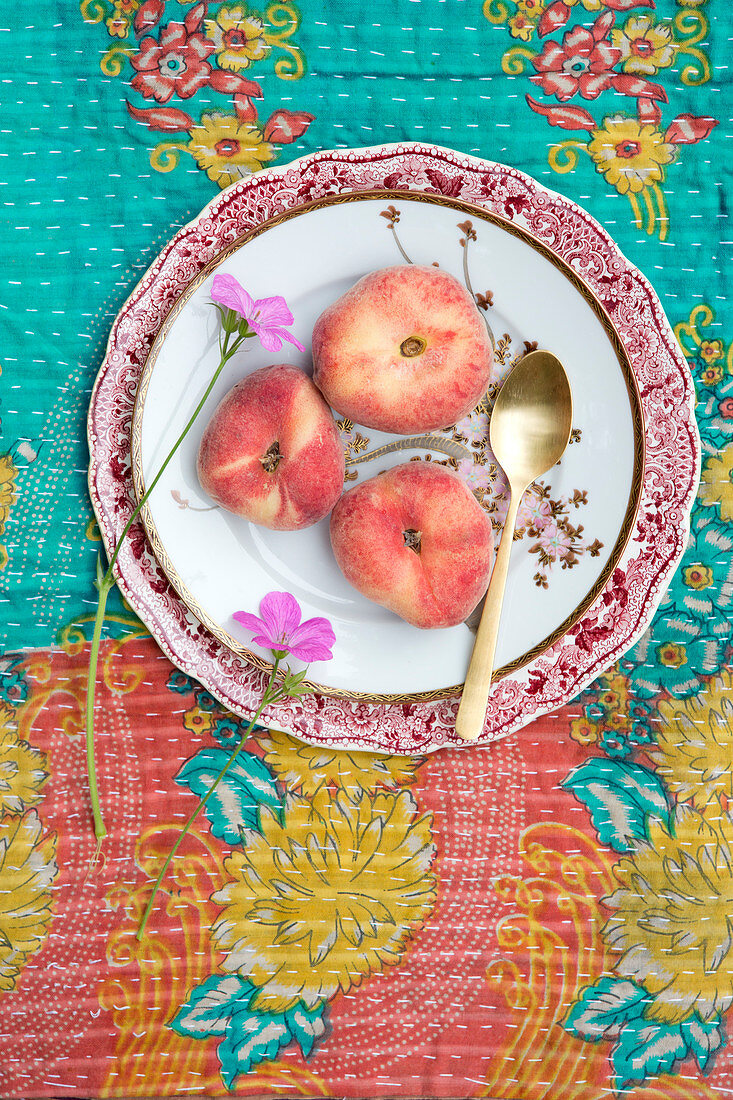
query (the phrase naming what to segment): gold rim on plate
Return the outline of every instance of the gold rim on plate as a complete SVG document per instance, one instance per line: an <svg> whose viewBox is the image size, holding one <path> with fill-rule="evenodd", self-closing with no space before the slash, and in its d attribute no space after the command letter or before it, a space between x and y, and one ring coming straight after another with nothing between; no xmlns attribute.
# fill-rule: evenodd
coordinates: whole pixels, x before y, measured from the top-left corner
<svg viewBox="0 0 733 1100"><path fill-rule="evenodd" d="M345 203L375 200L420 202L448 207L491 224L518 238L554 265L570 282L591 308L603 327L616 356L626 387L631 411L634 441L633 469L628 502L620 530L608 560L595 583L577 607L547 637L517 658L495 670L492 682L523 667L548 649L572 628L601 593L620 560L633 528L641 495L645 450L643 416L638 386L627 352L605 308L588 285L564 260L526 230L475 204L426 193L383 189L327 196L298 206L270 218L242 234L206 265L185 288L158 330L142 370L134 403L131 446L132 477L138 501L145 491L142 463L142 424L147 392L158 355L173 324L192 295L221 263L255 237L291 219L321 208ZM264 672L271 672L273 665L238 643L236 639L215 622L197 602L179 575L163 544L147 503L140 513L153 554L187 609L225 646ZM313 693L374 703L405 703L429 701L457 696L462 691L462 684L422 692L381 694L346 690L308 681L306 685Z"/></svg>

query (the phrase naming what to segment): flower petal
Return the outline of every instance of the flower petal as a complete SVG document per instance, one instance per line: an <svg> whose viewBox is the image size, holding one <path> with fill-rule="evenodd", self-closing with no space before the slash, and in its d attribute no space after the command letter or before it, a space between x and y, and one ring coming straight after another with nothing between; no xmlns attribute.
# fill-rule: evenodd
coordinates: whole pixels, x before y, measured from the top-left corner
<svg viewBox="0 0 733 1100"><path fill-rule="evenodd" d="M588 73L580 78L579 87L580 93L583 98L590 99L594 99L598 97L602 91L606 90L610 85L612 74L606 73L600 73L596 74Z"/></svg>
<svg viewBox="0 0 733 1100"><path fill-rule="evenodd" d="M615 17L612 11L606 11L596 18L592 27L591 32L597 43L605 39L608 32L614 25Z"/></svg>
<svg viewBox="0 0 733 1100"><path fill-rule="evenodd" d="M239 611L233 614L233 618L247 629L254 633L266 631L267 627L263 620L251 613Z"/></svg>
<svg viewBox="0 0 733 1100"><path fill-rule="evenodd" d="M280 654L291 651L289 644L270 637L266 634L253 636L253 642L265 649L276 651Z"/></svg>
<svg viewBox="0 0 733 1100"><path fill-rule="evenodd" d="M188 40L188 45L192 52L196 54L201 59L207 58L214 50L214 44L199 34L192 34Z"/></svg>
<svg viewBox="0 0 733 1100"><path fill-rule="evenodd" d="M322 617L315 617L306 621L294 630L290 636L291 653L302 660L328 660L332 658L331 648L335 642L335 634L329 621ZM321 655L315 656L316 651ZM306 655L307 650L311 655Z"/></svg>
<svg viewBox="0 0 733 1100"><path fill-rule="evenodd" d="M198 68L187 73L177 81L176 88L178 96L183 99L191 97L201 88L207 83L211 67L206 63L202 63Z"/></svg>
<svg viewBox="0 0 733 1100"><path fill-rule="evenodd" d="M154 98L161 103L167 103L172 97L174 89L174 83L157 72L144 71L137 74L131 81L131 86L145 98Z"/></svg>
<svg viewBox="0 0 733 1100"><path fill-rule="evenodd" d="M188 37L188 35L183 23L172 21L161 29L159 41L160 45L163 50L170 50L176 47L185 47Z"/></svg>
<svg viewBox="0 0 733 1100"><path fill-rule="evenodd" d="M301 622L301 610L298 602L292 594L283 592L270 592L260 601L260 612L267 634L279 644L271 648L280 648L279 643L283 641L289 642L292 635Z"/></svg>
<svg viewBox="0 0 733 1100"><path fill-rule="evenodd" d="M279 330L279 335L297 348L301 352L305 352L305 346L296 338L291 334L284 330Z"/></svg>
<svg viewBox="0 0 733 1100"><path fill-rule="evenodd" d="M275 350L279 350L282 341L285 340L294 345L301 352L305 351L305 347L293 336L285 329L277 327L274 327L268 330L268 334L278 338L280 342Z"/></svg>
<svg viewBox="0 0 733 1100"><path fill-rule="evenodd" d="M560 28L566 24L571 14L569 6L560 0L556 0L556 2L551 4L543 14L538 24L538 33L540 37L544 37L548 34Z"/></svg>
<svg viewBox="0 0 733 1100"><path fill-rule="evenodd" d="M610 69L622 58L621 50L604 42L599 42L590 57L591 69L596 72L601 71L601 69Z"/></svg>
<svg viewBox="0 0 733 1100"><path fill-rule="evenodd" d="M646 15L635 16L631 15L624 26L624 33L630 38L635 39L644 38L652 23L651 16Z"/></svg>
<svg viewBox="0 0 733 1100"><path fill-rule="evenodd" d="M553 73L548 73L543 76L542 88L548 94L554 95L561 101L569 99L577 91L579 79L569 74Z"/></svg>
<svg viewBox="0 0 733 1100"><path fill-rule="evenodd" d="M563 37L562 47L567 56L573 56L577 54L587 57L597 44L591 32L585 28L578 26L567 32Z"/></svg>
<svg viewBox="0 0 733 1100"><path fill-rule="evenodd" d="M136 70L141 71L151 68L156 65L161 56L162 52L155 39L151 37L146 37L141 43L138 53L130 58L131 63Z"/></svg>
<svg viewBox="0 0 733 1100"><path fill-rule="evenodd" d="M294 657L306 663L331 660L333 655L330 649L318 642L312 642L308 641L296 646L290 644L289 651Z"/></svg>
<svg viewBox="0 0 733 1100"><path fill-rule="evenodd" d="M258 323L251 320L249 322L251 328L257 335L264 348L270 352L278 352L283 344L279 336L277 330L264 327Z"/></svg>
<svg viewBox="0 0 733 1100"><path fill-rule="evenodd" d="M238 313L248 321L251 316L255 304L253 299L244 289L234 276L218 272L214 277L211 295L213 300Z"/></svg>
<svg viewBox="0 0 733 1100"><path fill-rule="evenodd" d="M254 306L258 323L267 327L293 325L294 318L283 297L279 296L273 296L254 301Z"/></svg>
<svg viewBox="0 0 733 1100"><path fill-rule="evenodd" d="M555 71L559 70L562 63L565 59L565 53L557 42L549 42L545 44L542 54L537 57L532 58L532 63L536 71L540 72Z"/></svg>

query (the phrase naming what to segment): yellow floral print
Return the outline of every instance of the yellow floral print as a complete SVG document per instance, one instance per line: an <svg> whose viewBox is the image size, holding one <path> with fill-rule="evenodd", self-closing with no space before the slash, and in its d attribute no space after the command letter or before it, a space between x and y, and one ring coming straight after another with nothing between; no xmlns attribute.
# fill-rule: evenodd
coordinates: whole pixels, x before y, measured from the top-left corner
<svg viewBox="0 0 733 1100"><path fill-rule="evenodd" d="M592 138L588 145L588 150L598 169L621 194L636 193L664 179L664 167L675 159L678 147L665 141L663 135L650 124L642 124L637 120L625 115L616 115L605 118L603 128L593 131Z"/></svg>
<svg viewBox="0 0 733 1100"><path fill-rule="evenodd" d="M611 34L612 45L621 51L622 69L628 73L652 75L662 68L670 66L674 59L677 46L673 40L671 26L667 23L655 23L653 16L645 15L631 16L622 28L613 30Z"/></svg>
<svg viewBox="0 0 733 1100"><path fill-rule="evenodd" d="M733 522L733 482L731 478L733 471L733 442L722 449L720 453L707 459L703 466L699 491L699 498L702 504L706 506L720 505L721 519L726 522Z"/></svg>
<svg viewBox="0 0 733 1100"><path fill-rule="evenodd" d="M46 760L45 755L11 731L0 735L0 813L20 814L40 801L41 797L40 789L49 773L45 770Z"/></svg>
<svg viewBox="0 0 733 1100"><path fill-rule="evenodd" d="M200 706L196 705L184 713L183 718L183 724L186 729L192 732L209 732L213 727L214 718L210 712L203 709Z"/></svg>
<svg viewBox="0 0 733 1100"><path fill-rule="evenodd" d="M632 728L632 723L629 715L625 714L620 711L615 711L606 718L606 725L611 729L617 732L627 732Z"/></svg>
<svg viewBox="0 0 733 1100"><path fill-rule="evenodd" d="M129 19L119 13L119 11L115 11L114 15L105 20L109 36L123 39L127 38L131 24Z"/></svg>
<svg viewBox="0 0 733 1100"><path fill-rule="evenodd" d="M711 568L700 563L695 563L683 569L682 574L685 585L696 591L700 591L712 586L714 582L714 576Z"/></svg>
<svg viewBox="0 0 733 1100"><path fill-rule="evenodd" d="M597 742L598 732L596 727L584 717L580 717L571 721L570 728L570 735L573 740L582 745L588 745Z"/></svg>
<svg viewBox="0 0 733 1100"><path fill-rule="evenodd" d="M209 178L223 188L259 170L276 155L272 145L265 140L261 128L254 124L242 121L235 116L214 112L202 114L201 123L191 128L188 149L196 160L200 168L205 169Z"/></svg>
<svg viewBox="0 0 733 1100"><path fill-rule="evenodd" d="M521 13L516 13L509 21L509 28L511 36L522 41L530 41L535 31L536 23Z"/></svg>
<svg viewBox="0 0 733 1100"><path fill-rule="evenodd" d="M362 752L352 752L307 745L280 731L270 730L260 738L260 743L265 750L265 761L289 790L298 790L307 795L312 795L324 785L345 789L352 797L364 790L373 792L379 788L395 789L410 783L423 759L418 757L383 756Z"/></svg>
<svg viewBox="0 0 733 1100"><path fill-rule="evenodd" d="M4 738L7 735L11 734L15 735L17 731L17 721L15 715L15 709L4 702L0 702L0 738Z"/></svg>
<svg viewBox="0 0 733 1100"><path fill-rule="evenodd" d="M700 347L700 355L707 363L711 363L723 357L724 352L722 340L717 339L711 340L702 340Z"/></svg>
<svg viewBox="0 0 733 1100"><path fill-rule="evenodd" d="M22 818L8 818L0 823L0 930L0 990L8 992L13 989L19 974L25 965L29 955L37 951L46 938L51 917L51 901L50 886L59 870L55 861L56 835L41 838L41 823L35 810L31 810Z"/></svg>
<svg viewBox="0 0 733 1100"><path fill-rule="evenodd" d="M602 690L599 701L606 706L624 709L628 707L629 698L628 689L628 682L625 676L617 671L613 671L605 674L599 678L599 686Z"/></svg>
<svg viewBox="0 0 733 1100"><path fill-rule="evenodd" d="M9 454L1 454L0 459L0 535L4 534L4 528L12 506L15 502L17 494L15 482L19 471L14 464Z"/></svg>
<svg viewBox="0 0 733 1100"><path fill-rule="evenodd" d="M238 4L231 7L222 7L214 20L205 20L205 35L215 43L217 64L223 69L236 72L246 69L253 61L262 59L270 51L266 41L264 24L259 14L252 12L248 15L246 5Z"/></svg>
<svg viewBox="0 0 733 1100"><path fill-rule="evenodd" d="M0 536L4 535L5 525L12 507L16 500L17 495L15 482L18 474L18 470L11 459L10 454L0 454ZM9 560L6 547L0 542L0 572L4 569Z"/></svg>
<svg viewBox="0 0 733 1100"><path fill-rule="evenodd" d="M706 367L700 376L701 381L704 385L713 386L718 384L723 379L723 371L722 366L717 364Z"/></svg>
<svg viewBox="0 0 733 1100"><path fill-rule="evenodd" d="M650 823L647 841L637 841L637 850L619 862L613 871L621 887L604 903L616 911L602 930L609 949L622 954L616 966L617 972L643 986L656 999L646 1008L647 1017L670 1023L682 1021L697 1012L703 1020L709 1020L733 1005L733 957L730 916L733 911L733 820L714 802L704 814L683 805L676 809L670 829L660 822Z"/></svg>
<svg viewBox="0 0 733 1100"><path fill-rule="evenodd" d="M571 721L569 730L571 738L581 745L588 745L598 742L602 728L607 728L617 733L627 733L632 729L633 723L629 710L628 682L625 676L614 668L600 677L597 684L598 690L597 702L604 710L603 716L594 721L589 720L585 715L576 718Z"/></svg>
<svg viewBox="0 0 733 1100"><path fill-rule="evenodd" d="M656 655L662 665L666 667L671 667L677 669L683 666L687 661L687 650L685 645L668 641L656 648Z"/></svg>
<svg viewBox="0 0 733 1100"><path fill-rule="evenodd" d="M309 1007L361 983L365 977L401 960L413 930L429 916L435 901L436 880L431 868L435 851L431 833L432 815L420 816L411 794L404 790L398 793L362 794L351 799L341 790L333 798L323 791L311 801L297 795L288 796L281 812L261 808L261 832L248 831L246 848L231 855L224 863L231 880L212 899L225 908L212 932L214 945L226 954L224 969L239 973L261 988L252 1003L255 1008L281 1012L303 1000Z"/></svg>
<svg viewBox="0 0 733 1100"><path fill-rule="evenodd" d="M545 0L517 0L517 8L522 14L538 21L545 10Z"/></svg>
<svg viewBox="0 0 733 1100"><path fill-rule="evenodd" d="M703 807L717 795L723 794L733 799L733 670L725 669L722 674L711 681L704 693L686 700L668 699L659 703L661 726L658 732L656 751L651 754L657 765L657 772L668 788L682 801L693 799L697 807Z"/></svg>

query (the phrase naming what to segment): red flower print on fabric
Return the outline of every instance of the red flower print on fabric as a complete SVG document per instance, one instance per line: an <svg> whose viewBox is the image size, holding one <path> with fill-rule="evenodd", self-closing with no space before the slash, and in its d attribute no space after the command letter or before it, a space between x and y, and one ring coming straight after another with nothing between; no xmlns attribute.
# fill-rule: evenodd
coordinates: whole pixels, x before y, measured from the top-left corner
<svg viewBox="0 0 733 1100"><path fill-rule="evenodd" d="M199 33L189 33L184 23L172 22L161 29L159 41L151 37L144 38L140 46L140 52L129 59L137 72L131 83L132 87L147 98L153 98L162 103L167 103L174 94L183 99L191 97L207 83L212 70L207 60L214 49L214 44Z"/></svg>
<svg viewBox="0 0 733 1100"><path fill-rule="evenodd" d="M597 40L592 31L582 27L576 27L563 35L562 45L553 41L546 43L541 54L531 60L538 75L530 78L532 82L542 87L543 91L565 102L578 92L584 99L594 99L610 87L615 74L612 67L621 59L621 51L604 40Z"/></svg>

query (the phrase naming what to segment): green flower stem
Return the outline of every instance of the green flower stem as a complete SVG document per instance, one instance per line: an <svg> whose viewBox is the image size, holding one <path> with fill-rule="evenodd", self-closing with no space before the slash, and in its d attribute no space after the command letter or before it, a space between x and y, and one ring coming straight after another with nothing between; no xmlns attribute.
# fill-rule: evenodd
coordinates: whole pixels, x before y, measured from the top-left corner
<svg viewBox="0 0 733 1100"><path fill-rule="evenodd" d="M182 442L200 413L225 365L245 340L256 335L245 325L244 330L237 328L225 328L223 344L220 337L220 362L195 410L177 439L152 482L138 502L128 520L109 560L107 571L97 584L99 594L91 647L87 681L86 708L86 746L88 781L97 844L93 864L96 859L107 832L101 812L96 773L94 737L94 703L101 635L108 595L115 582L113 570L124 541L132 525L136 520ZM231 347L228 342L235 337Z"/></svg>
<svg viewBox="0 0 733 1100"><path fill-rule="evenodd" d="M271 674L261 701L248 727L243 733L239 744L217 776L209 790L190 816L162 866L154 885L153 890L136 934L136 940L141 941L159 889L166 872L178 849L199 814L203 809L221 781L235 761L245 744L248 737L265 707L274 699L278 697L277 693L270 694L274 683L281 658L276 657Z"/></svg>
<svg viewBox="0 0 733 1100"><path fill-rule="evenodd" d="M176 452L196 420L211 392L227 361L235 354L243 340L256 334L250 333L238 337L231 349L227 347L231 333L226 333L224 344L221 350L221 360L196 408L149 486L135 507L126 524L110 559L105 579L112 576L112 572L126 535L142 510Z"/></svg>
<svg viewBox="0 0 733 1100"><path fill-rule="evenodd" d="M100 808L96 774L94 737L93 733L94 705L98 660L102 629L108 595L115 581L105 576L98 585L99 597L92 638L87 679L86 706L86 747L88 779L97 845L92 863L96 861L103 841L107 834Z"/></svg>

